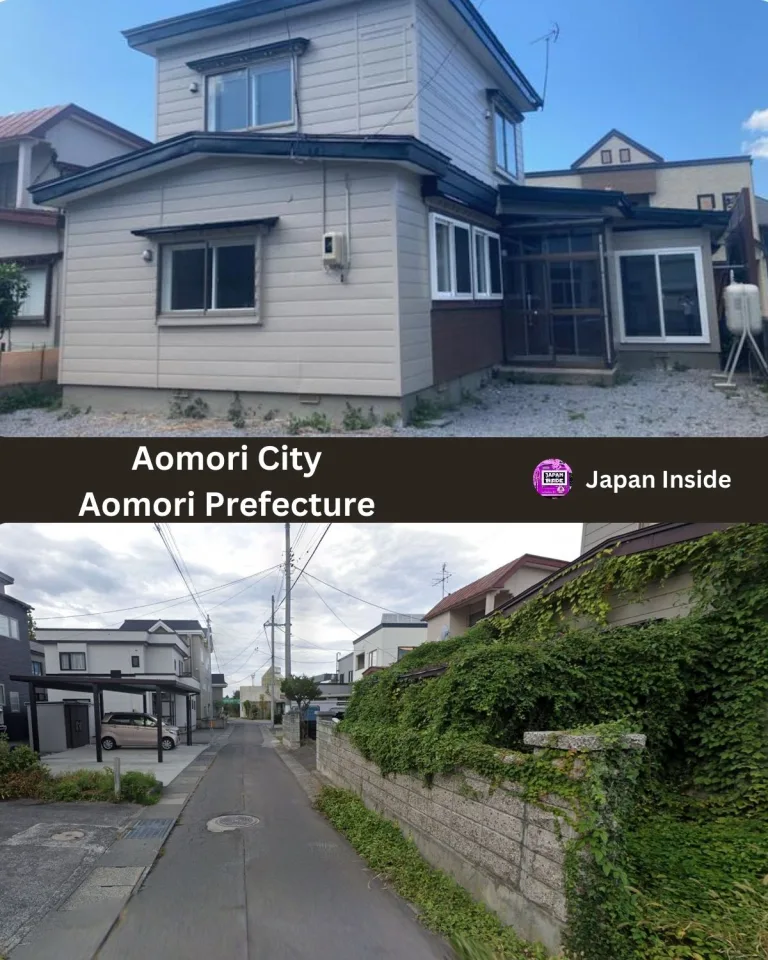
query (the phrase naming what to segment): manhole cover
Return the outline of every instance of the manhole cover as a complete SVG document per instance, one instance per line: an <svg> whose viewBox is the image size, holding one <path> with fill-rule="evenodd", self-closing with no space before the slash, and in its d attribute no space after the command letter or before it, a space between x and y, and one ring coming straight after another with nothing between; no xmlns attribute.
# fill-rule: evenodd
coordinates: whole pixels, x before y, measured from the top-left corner
<svg viewBox="0 0 768 960"><path fill-rule="evenodd" d="M83 831L73 830L68 831L64 831L54 834L52 834L50 839L57 841L64 841L69 842L79 840L85 838L85 834Z"/></svg>
<svg viewBox="0 0 768 960"><path fill-rule="evenodd" d="M211 832L224 832L231 831L250 826L259 822L258 818L247 815L225 815L210 820L207 824L207 829Z"/></svg>

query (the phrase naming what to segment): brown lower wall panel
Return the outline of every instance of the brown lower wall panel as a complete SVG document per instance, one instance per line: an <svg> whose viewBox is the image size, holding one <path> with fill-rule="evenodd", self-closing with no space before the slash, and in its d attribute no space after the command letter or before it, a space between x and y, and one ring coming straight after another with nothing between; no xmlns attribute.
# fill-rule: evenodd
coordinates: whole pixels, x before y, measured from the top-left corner
<svg viewBox="0 0 768 960"><path fill-rule="evenodd" d="M502 301L478 302L437 302L432 305L431 320L434 382L440 384L491 367L503 361Z"/></svg>

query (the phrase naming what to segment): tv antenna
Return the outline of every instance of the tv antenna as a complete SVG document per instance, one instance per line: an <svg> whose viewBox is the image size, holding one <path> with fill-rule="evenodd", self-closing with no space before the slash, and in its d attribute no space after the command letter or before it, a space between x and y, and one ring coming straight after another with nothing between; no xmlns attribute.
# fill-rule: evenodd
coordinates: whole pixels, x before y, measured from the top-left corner
<svg viewBox="0 0 768 960"><path fill-rule="evenodd" d="M560 36L561 30L557 22L553 22L552 28L544 35L533 41L531 45L544 42L546 47L545 73L542 94L542 109L546 101L550 61L550 49L558 40Z"/></svg>
<svg viewBox="0 0 768 960"><path fill-rule="evenodd" d="M442 589L442 597L445 598L446 594L446 588L448 580L454 575L448 572L446 563L442 563L441 575L436 578L432 581L432 586L436 586L440 585Z"/></svg>

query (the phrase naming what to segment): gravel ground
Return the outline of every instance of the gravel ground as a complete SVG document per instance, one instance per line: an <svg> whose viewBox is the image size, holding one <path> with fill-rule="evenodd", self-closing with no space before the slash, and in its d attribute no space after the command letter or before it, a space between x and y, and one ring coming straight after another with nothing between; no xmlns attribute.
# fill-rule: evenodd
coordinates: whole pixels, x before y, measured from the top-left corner
<svg viewBox="0 0 768 960"><path fill-rule="evenodd" d="M768 437L768 390L765 385L743 380L736 391L723 391L715 388L710 374L704 371L668 372L647 371L633 375L626 383L613 387L492 384L478 394L476 400L446 414L444 426L378 428L362 433L329 434L346 436L471 437L703 437L707 436ZM28 410L0 416L0 437L286 437L287 420L247 421L245 429L237 430L227 420L175 421L162 416L83 414L73 415L66 409L58 411Z"/></svg>

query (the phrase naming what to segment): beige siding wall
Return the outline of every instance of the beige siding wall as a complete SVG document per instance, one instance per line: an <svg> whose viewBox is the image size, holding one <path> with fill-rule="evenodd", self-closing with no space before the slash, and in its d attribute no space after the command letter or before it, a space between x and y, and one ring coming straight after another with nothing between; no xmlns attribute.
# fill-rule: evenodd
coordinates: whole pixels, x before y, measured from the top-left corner
<svg viewBox="0 0 768 960"><path fill-rule="evenodd" d="M441 19L427 0L417 0L418 54L420 86L418 132L420 139L448 155L457 166L481 180L494 185L506 181L495 173L494 134L493 120L489 118L488 89L500 87L499 79L485 69L459 36ZM518 141L518 168L523 171L522 124Z"/></svg>
<svg viewBox="0 0 768 960"><path fill-rule="evenodd" d="M577 172L570 174L566 174L547 176L541 176L534 174L526 174L525 181L527 185L538 187L559 187L575 189L581 189L581 175Z"/></svg>
<svg viewBox="0 0 768 960"><path fill-rule="evenodd" d="M672 231L666 230L651 230L623 233L614 232L612 239L612 253L609 258L611 308L614 321L614 334L616 349L625 354L654 352L669 353L683 352L688 355L705 354L717 354L720 349L717 308L711 250L711 240L708 231L696 229L687 230L677 229ZM704 290L708 320L710 342L706 344L696 343L621 343L621 329L619 306L620 289L619 266L619 252L633 250L671 250L675 248L697 248L701 249Z"/></svg>
<svg viewBox="0 0 768 960"><path fill-rule="evenodd" d="M653 206L697 209L697 197L701 194L714 194L717 210L723 211L722 194L737 192L746 187L753 192L751 163L747 157L743 163L715 164L665 168L657 170L657 191L651 201Z"/></svg>
<svg viewBox="0 0 768 960"><path fill-rule="evenodd" d="M60 161L85 166L93 165L135 150L133 146L103 130L97 129L75 119L65 119L51 128L46 134L46 139L54 149ZM53 177L55 173L49 172L48 176Z"/></svg>
<svg viewBox="0 0 768 960"><path fill-rule="evenodd" d="M298 62L298 92L302 132L310 134L375 133L385 125L387 134L414 133L415 69L413 35L413 0L379 0L375 3L358 2L320 12L260 19L252 26L245 25L227 33L174 46L158 55L157 94L157 140L161 140L187 132L205 129L205 84L194 94L189 91L190 82L202 79L185 65L188 61L299 37L310 39L310 46Z"/></svg>
<svg viewBox="0 0 768 960"><path fill-rule="evenodd" d="M431 334L431 289L428 211L421 197L421 180L416 176L404 174L397 177L395 200L397 212L397 254L400 330L400 353L402 373L402 393L406 395L433 385L432 339Z"/></svg>
<svg viewBox="0 0 768 960"><path fill-rule="evenodd" d="M691 591L693 584L692 576L686 572L670 578L664 585L652 585L645 590L643 599L630 601L613 599L607 621L614 626L628 625L654 619L669 619L685 615L691 610Z"/></svg>
<svg viewBox="0 0 768 960"><path fill-rule="evenodd" d="M586 553L607 539L638 530L645 525L640 523L584 523L582 533L581 554Z"/></svg>
<svg viewBox="0 0 768 960"><path fill-rule="evenodd" d="M627 148L631 150L629 163L632 164L655 162L653 158L649 155L628 144L620 138L613 136L582 163L581 166L590 168L603 166L601 158L602 150L612 150L612 160L614 164L619 164L620 160L619 150L623 148Z"/></svg>
<svg viewBox="0 0 768 960"><path fill-rule="evenodd" d="M68 248L61 380L65 384L256 392L396 396L400 393L400 363L397 332L393 196L395 173L376 164L328 165L325 219L323 213L323 165L315 162L296 164L266 161L206 160L73 204L68 210ZM156 262L144 263L141 252L153 244L130 233L137 228L257 218L279 215L281 221L264 242L261 296L261 326L227 326L218 321L209 326L163 328L156 325ZM351 225L350 238L351 267L344 282L325 272L320 256L323 229L346 231L346 179L350 190Z"/></svg>

